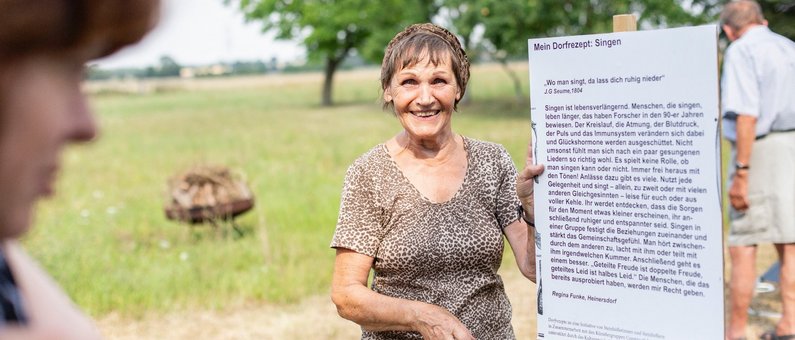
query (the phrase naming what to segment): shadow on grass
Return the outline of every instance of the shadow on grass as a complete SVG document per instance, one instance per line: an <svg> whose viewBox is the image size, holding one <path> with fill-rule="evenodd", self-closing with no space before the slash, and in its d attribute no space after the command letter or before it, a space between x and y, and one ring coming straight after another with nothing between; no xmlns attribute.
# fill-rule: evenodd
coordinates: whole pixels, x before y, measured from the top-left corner
<svg viewBox="0 0 795 340"><path fill-rule="evenodd" d="M203 223L188 225L190 237L194 242L200 242L206 240L211 240L226 239L237 240L245 238L255 234L255 229L253 225L249 224L244 224L228 221L219 220L215 222L215 224L207 222Z"/></svg>

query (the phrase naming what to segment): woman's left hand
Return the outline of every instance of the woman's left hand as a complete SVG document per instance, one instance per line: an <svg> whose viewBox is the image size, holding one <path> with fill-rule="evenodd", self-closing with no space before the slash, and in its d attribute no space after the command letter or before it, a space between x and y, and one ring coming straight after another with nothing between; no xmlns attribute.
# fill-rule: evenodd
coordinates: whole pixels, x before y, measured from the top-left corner
<svg viewBox="0 0 795 340"><path fill-rule="evenodd" d="M536 177L543 173L545 167L541 164L534 164L531 141L528 145L524 169L518 174L516 186L516 191L519 198L528 217L532 217L534 209L534 181Z"/></svg>

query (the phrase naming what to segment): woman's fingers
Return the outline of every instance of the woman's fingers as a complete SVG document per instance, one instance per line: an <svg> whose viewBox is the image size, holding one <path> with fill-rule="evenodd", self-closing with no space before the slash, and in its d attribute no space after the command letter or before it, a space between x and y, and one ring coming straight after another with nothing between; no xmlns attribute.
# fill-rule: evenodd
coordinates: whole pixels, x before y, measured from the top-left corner
<svg viewBox="0 0 795 340"><path fill-rule="evenodd" d="M534 162L533 147L532 140L528 142L526 157L525 169L526 168L532 166Z"/></svg>
<svg viewBox="0 0 795 340"><path fill-rule="evenodd" d="M533 147L532 141L528 143L524 170L520 173L520 177L527 179L532 179L544 172L544 166L541 164L535 164L534 160Z"/></svg>
<svg viewBox="0 0 795 340"><path fill-rule="evenodd" d="M542 174L544 170L544 165L542 164L538 164L534 165L530 165L526 167L521 171L519 175L521 178L528 179L532 179Z"/></svg>
<svg viewBox="0 0 795 340"><path fill-rule="evenodd" d="M544 165L532 165L522 170L518 175L516 187L517 195L523 202L528 199L533 195L534 191L534 181L536 177L543 173L544 169Z"/></svg>
<svg viewBox="0 0 795 340"><path fill-rule="evenodd" d="M420 322L421 326L418 330L422 335L424 339L433 340L447 340L451 339L460 340L473 340L475 339L471 333L461 321L451 313L442 307L434 305L427 305L428 307L422 318L425 319Z"/></svg>
<svg viewBox="0 0 795 340"><path fill-rule="evenodd" d="M532 211L534 204L533 200L534 188L534 183L539 175L541 175L544 171L544 166L541 164L534 164L533 146L532 142L528 142L526 157L525 166L519 173L517 177L516 189L517 195L526 211Z"/></svg>

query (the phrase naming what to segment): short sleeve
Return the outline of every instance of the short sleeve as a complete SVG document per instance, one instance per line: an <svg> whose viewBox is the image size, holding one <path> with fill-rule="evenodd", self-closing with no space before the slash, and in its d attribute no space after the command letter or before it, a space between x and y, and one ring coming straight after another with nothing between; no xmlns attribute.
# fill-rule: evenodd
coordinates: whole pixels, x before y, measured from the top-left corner
<svg viewBox="0 0 795 340"><path fill-rule="evenodd" d="M382 237L381 233L382 229L380 221L382 213L376 204L372 179L367 176L365 163L360 158L347 171L342 192L338 219L335 232L331 244L331 248L346 248L367 256L376 257L378 246Z"/></svg>
<svg viewBox="0 0 795 340"><path fill-rule="evenodd" d="M734 113L727 116L732 116L741 114L758 117L760 106L759 100L760 94L752 58L750 54L744 53L743 46L737 46L733 48L730 47L725 54L724 67L722 81L722 104L724 117L729 113Z"/></svg>
<svg viewBox="0 0 795 340"><path fill-rule="evenodd" d="M500 145L497 159L499 172L496 199L495 213L497 221L501 229L503 229L520 218L517 209L520 203L516 193L516 181L518 173L509 153Z"/></svg>

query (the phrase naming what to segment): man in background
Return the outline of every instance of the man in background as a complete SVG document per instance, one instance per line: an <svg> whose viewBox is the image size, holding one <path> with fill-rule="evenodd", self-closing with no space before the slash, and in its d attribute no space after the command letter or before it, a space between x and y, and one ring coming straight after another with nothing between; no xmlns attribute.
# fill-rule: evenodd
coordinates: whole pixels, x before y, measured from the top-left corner
<svg viewBox="0 0 795 340"><path fill-rule="evenodd" d="M759 5L755 1L741 0L728 3L721 14L721 26L731 43L725 53L721 86L724 134L732 145L732 160L729 171L730 229L728 240L732 268L730 286L730 318L726 333L726 339L744 339L746 335L747 313L753 295L756 279L755 265L757 245L761 243L774 243L781 263L780 285L782 304L782 316L775 330L763 334L762 339L795 339L795 246L795 43L769 30Z"/></svg>

